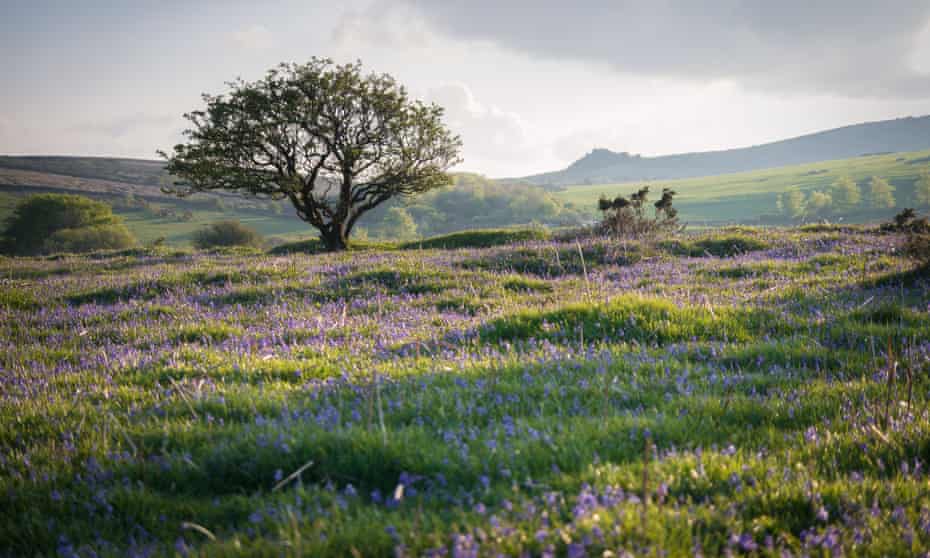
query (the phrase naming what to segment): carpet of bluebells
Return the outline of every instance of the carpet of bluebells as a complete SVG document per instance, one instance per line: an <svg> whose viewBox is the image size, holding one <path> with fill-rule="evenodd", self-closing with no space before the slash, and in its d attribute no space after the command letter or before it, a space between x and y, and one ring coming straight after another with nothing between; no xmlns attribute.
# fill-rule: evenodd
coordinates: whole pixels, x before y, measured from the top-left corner
<svg viewBox="0 0 930 558"><path fill-rule="evenodd" d="M930 549L930 280L895 253L900 239L863 230L827 230L723 230L661 242L539 241L480 249L364 251L335 255L176 252L161 250L0 261L0 556L447 556L920 556Z"/></svg>

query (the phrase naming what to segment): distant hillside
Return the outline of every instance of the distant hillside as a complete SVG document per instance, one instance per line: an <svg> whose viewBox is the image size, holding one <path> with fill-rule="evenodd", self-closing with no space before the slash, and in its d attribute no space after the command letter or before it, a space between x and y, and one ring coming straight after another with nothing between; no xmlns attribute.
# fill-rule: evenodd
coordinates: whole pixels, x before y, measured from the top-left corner
<svg viewBox="0 0 930 558"><path fill-rule="evenodd" d="M916 182L922 173L930 172L930 150L859 157L721 175L654 181L637 181L621 183L570 186L552 194L555 198L580 210L587 210L592 217L597 214L597 201L602 196L611 197L630 194L645 184L652 186L653 200L661 188L668 187L676 191L675 204L683 221L695 224L753 223L784 224L791 220L779 215L777 197L791 191L801 191L806 197L815 191L830 192L832 186L843 176L855 181L863 194L867 191L868 183L872 176L879 176L888 181L894 189L895 208L877 209L869 207L864 196L860 207L842 214L828 216L829 220L841 219L845 222L870 222L886 220L902 207L915 207L926 212L930 207L922 206L915 194ZM821 217L805 216L804 219L815 221Z"/></svg>
<svg viewBox="0 0 930 558"><path fill-rule="evenodd" d="M916 151L930 148L930 116L922 116L853 125L771 143L743 148L652 157L618 153L605 149L595 149L563 170L526 177L521 179L539 185L559 185L612 183L645 180L698 177L756 170L877 154Z"/></svg>
<svg viewBox="0 0 930 558"><path fill-rule="evenodd" d="M140 185L168 185L171 177L164 171L165 162L154 160L128 159L97 157L41 156L0 156L0 169L11 169L44 173Z"/></svg>

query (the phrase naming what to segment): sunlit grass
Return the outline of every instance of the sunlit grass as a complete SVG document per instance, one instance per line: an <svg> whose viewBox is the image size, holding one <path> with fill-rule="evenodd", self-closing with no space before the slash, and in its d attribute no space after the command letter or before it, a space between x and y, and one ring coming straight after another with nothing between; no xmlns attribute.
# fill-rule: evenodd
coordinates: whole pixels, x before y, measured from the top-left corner
<svg viewBox="0 0 930 558"><path fill-rule="evenodd" d="M930 283L895 253L896 237L859 232L741 230L713 231L667 244L588 239L578 243L527 239L487 248L384 250L375 246L345 254L202 253L156 249L79 257L3 260L0 323L0 555L409 556L663 554L919 555L930 548L930 400Z"/></svg>

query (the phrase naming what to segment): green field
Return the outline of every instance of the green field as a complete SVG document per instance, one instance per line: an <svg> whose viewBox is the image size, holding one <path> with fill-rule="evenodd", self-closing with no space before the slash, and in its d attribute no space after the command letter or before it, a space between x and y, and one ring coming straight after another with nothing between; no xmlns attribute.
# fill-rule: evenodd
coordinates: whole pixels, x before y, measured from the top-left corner
<svg viewBox="0 0 930 558"><path fill-rule="evenodd" d="M921 556L930 549L930 278L896 253L901 239L864 228L819 230L733 229L650 242L585 239L563 242L497 232L456 235L431 243L459 249L366 250L324 255L178 251L166 248L0 261L0 556L114 557L119 556L422 556L460 558L483 556Z"/></svg>
<svg viewBox="0 0 930 558"><path fill-rule="evenodd" d="M600 196L628 195L644 184L650 184L657 195L663 187L669 187L678 192L675 202L684 220L696 225L706 222L751 222L763 215L776 213L776 196L793 189L806 191L827 189L840 176L849 176L862 185L872 176L885 177L896 189L898 208L911 205L914 183L921 171L930 170L930 151L915 152L868 156L750 172L695 178L649 182L569 186L554 194L558 199L586 208L595 208ZM895 211L866 211L852 216L854 221L864 221L886 219Z"/></svg>
<svg viewBox="0 0 930 558"><path fill-rule="evenodd" d="M126 224L143 245L162 237L170 244L179 245L188 245L195 231L209 224L223 220L235 219L255 230L265 237L273 236L283 240L294 240L304 237L315 236L315 230L295 217L278 217L259 215L247 212L225 211L221 212L209 211L194 211L194 217L191 221L180 222L175 219L152 218L138 212L119 213L124 219Z"/></svg>

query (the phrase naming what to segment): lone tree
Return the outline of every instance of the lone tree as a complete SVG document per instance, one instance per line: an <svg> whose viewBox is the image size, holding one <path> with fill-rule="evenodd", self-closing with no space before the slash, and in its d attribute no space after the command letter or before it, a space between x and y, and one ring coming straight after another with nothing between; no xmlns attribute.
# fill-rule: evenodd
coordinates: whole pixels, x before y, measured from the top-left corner
<svg viewBox="0 0 930 558"><path fill-rule="evenodd" d="M299 217L317 229L328 251L345 250L351 231L362 215L395 196L410 196L451 184L447 170L460 161L461 140L442 124L443 108L409 99L406 89L388 75L364 74L360 63L337 65L328 59L313 58L306 64L282 64L268 72L263 79L253 82L238 80L228 84L231 91L220 96L204 95L205 109L185 114L192 127L185 132L186 142L175 146L172 154L159 153L168 160L167 170L181 180L165 190L181 196L208 190L228 190L260 197L291 200Z"/></svg>

